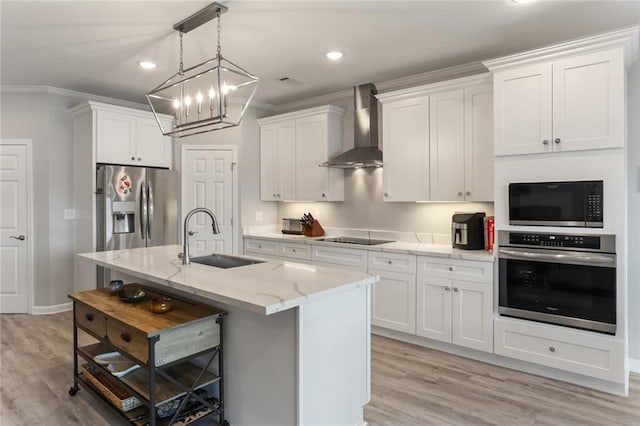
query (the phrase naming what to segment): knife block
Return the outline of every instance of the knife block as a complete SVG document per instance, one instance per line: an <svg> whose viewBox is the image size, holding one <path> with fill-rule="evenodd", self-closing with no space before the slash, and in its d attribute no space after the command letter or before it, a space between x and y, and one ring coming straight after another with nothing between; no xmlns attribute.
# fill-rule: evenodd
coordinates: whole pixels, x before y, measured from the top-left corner
<svg viewBox="0 0 640 426"><path fill-rule="evenodd" d="M312 224L312 228L310 229L304 228L303 231L304 235L310 237L316 237L324 235L324 230L318 221L318 220L314 219Z"/></svg>

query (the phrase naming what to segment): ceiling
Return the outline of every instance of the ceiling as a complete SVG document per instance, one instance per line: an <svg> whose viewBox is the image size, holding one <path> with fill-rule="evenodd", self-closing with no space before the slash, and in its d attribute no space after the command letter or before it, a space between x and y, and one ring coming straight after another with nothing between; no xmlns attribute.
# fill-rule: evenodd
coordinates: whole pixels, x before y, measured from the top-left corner
<svg viewBox="0 0 640 426"><path fill-rule="evenodd" d="M304 1L233 0L224 2L230 11L222 16L222 52L224 56L261 78L256 100L278 105L344 90L361 83L386 81L457 65L465 64L638 24L640 20L640 1L542 1L516 5L511 0L439 1ZM145 93L177 71L179 46L178 35L171 26L207 5L211 1L19 1L1 0L0 5L0 81L3 86L45 85L131 101L145 103ZM184 35L185 68L215 56L216 31L215 20ZM142 59L151 59L159 65L154 71L143 71L136 63ZM329 50L341 50L345 57L333 63L323 56ZM294 84L279 82L281 76L295 80Z"/></svg>

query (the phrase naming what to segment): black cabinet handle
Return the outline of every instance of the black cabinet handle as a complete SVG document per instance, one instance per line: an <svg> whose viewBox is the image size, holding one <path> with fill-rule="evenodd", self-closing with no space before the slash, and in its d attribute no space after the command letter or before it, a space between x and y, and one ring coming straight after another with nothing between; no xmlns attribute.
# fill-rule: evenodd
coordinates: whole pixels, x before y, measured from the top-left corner
<svg viewBox="0 0 640 426"><path fill-rule="evenodd" d="M88 321L93 321L94 317L93 314L85 314L85 319Z"/></svg>
<svg viewBox="0 0 640 426"><path fill-rule="evenodd" d="M131 340L131 335L128 333L122 333L120 336L122 340L126 342L130 342Z"/></svg>

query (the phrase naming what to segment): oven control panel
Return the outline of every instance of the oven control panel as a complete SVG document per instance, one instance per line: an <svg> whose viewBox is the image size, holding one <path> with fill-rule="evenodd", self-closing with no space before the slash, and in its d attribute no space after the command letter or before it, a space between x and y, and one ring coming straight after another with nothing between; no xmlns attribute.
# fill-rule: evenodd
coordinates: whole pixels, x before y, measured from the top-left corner
<svg viewBox="0 0 640 426"><path fill-rule="evenodd" d="M511 232L509 235L509 243L512 245L519 245L545 247L562 248L599 249L601 248L600 236L578 235L555 234L539 233L523 233Z"/></svg>

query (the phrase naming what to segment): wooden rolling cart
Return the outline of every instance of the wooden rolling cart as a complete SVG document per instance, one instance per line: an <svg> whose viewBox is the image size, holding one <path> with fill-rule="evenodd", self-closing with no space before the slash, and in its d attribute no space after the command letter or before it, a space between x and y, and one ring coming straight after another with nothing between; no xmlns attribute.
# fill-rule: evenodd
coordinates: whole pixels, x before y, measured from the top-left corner
<svg viewBox="0 0 640 426"><path fill-rule="evenodd" d="M82 386L108 403L130 423L138 425L184 425L210 417L221 425L227 425L224 415L223 364L222 344L224 311L212 307L173 298L170 312L159 314L151 312L149 299L163 296L152 290L135 284L129 284L145 291L148 298L136 303L126 303L104 289L92 290L70 294L74 307L74 382L68 393L73 397ZM113 376L114 364L109 365L109 355L129 363L125 369L138 365L120 377ZM82 347L78 346L78 329L93 337L99 341ZM79 358L87 362L79 365ZM198 357L198 365L191 361Z"/></svg>

